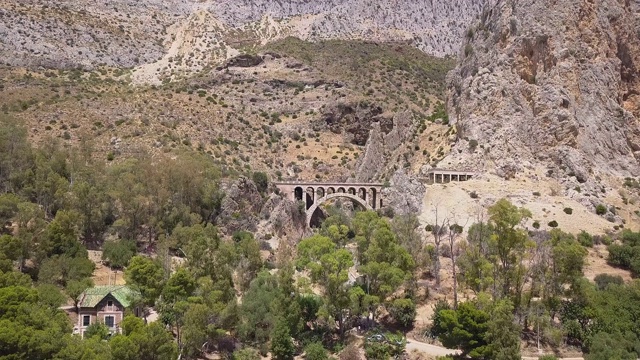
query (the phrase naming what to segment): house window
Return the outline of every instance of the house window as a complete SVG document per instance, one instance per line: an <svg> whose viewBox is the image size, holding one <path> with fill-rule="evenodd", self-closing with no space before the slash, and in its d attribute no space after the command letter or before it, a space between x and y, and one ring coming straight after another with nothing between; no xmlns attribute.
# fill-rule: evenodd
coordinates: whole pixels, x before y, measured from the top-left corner
<svg viewBox="0 0 640 360"><path fill-rule="evenodd" d="M115 326L115 317L111 315L107 315L104 317L105 325L109 328L114 328Z"/></svg>
<svg viewBox="0 0 640 360"><path fill-rule="evenodd" d="M113 306L113 301L108 301L107 303L107 307L111 309Z"/></svg>
<svg viewBox="0 0 640 360"><path fill-rule="evenodd" d="M85 326L85 327L90 325L90 317L91 319L90 315L83 315L82 321L82 325Z"/></svg>

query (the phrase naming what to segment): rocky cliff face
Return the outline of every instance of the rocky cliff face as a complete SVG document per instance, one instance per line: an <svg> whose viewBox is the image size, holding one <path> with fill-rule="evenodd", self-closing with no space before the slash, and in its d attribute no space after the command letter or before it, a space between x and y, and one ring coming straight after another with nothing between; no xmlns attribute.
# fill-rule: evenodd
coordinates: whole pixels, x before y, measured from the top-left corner
<svg viewBox="0 0 640 360"><path fill-rule="evenodd" d="M0 0L0 61L15 66L67 68L78 67L90 68L100 65L120 67L135 67L158 62L158 66L148 71L166 68L201 68L213 62L219 62L237 54L237 49L290 36L294 36L307 40L330 39L360 39L376 41L408 41L428 53L435 55L453 54L458 47L464 29L477 15L487 0L424 1L420 0L290 0L286 1L258 0L28 0L22 1Z"/></svg>
<svg viewBox="0 0 640 360"><path fill-rule="evenodd" d="M542 164L547 167L547 174L576 182L594 184L607 175L622 176L640 175L640 128L638 122L640 115L640 79L638 71L640 64L640 42L638 38L638 3L627 0L501 0L482 14L480 21L467 31L466 42L461 51L459 66L449 74L448 107L450 118L458 129L459 139L455 149L440 165L450 167L467 167L496 172L505 178L525 169Z"/></svg>
<svg viewBox="0 0 640 360"><path fill-rule="evenodd" d="M458 48L462 33L483 7L488 0L453 0L449 1L417 0L327 0L319 1L297 0L281 1L265 0L244 0L238 1L227 0L213 2L208 6L209 10L230 26L260 21L264 16L283 21L278 25L286 32L304 39L362 39L383 41L388 40L407 40L412 42L425 52L440 56L454 53Z"/></svg>

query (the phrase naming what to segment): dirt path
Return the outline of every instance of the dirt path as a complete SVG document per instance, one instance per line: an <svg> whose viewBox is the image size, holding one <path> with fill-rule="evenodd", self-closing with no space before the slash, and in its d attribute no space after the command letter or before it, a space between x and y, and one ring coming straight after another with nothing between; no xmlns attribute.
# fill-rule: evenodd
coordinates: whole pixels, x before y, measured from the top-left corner
<svg viewBox="0 0 640 360"><path fill-rule="evenodd" d="M428 355L437 356L444 356L461 353L459 350L453 350L438 346L417 341L413 339L407 338L406 350L409 353L415 350L422 352Z"/></svg>
<svg viewBox="0 0 640 360"><path fill-rule="evenodd" d="M455 350L449 349L439 346L426 343L420 342L414 339L407 338L406 351L410 353L415 350L421 352L430 356L444 356L448 355L459 354L460 352L459 350ZM559 358L559 360L585 360L581 357L574 357L572 358ZM540 356L535 357L523 356L522 359L525 360L537 360ZM543 354L539 356L545 355Z"/></svg>

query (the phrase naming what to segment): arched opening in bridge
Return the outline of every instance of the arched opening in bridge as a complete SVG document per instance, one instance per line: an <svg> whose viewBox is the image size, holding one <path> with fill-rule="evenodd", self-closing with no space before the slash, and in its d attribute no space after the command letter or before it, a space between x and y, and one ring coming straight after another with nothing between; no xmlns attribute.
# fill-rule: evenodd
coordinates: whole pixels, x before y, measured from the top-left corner
<svg viewBox="0 0 640 360"><path fill-rule="evenodd" d="M316 198L319 199L325 196L325 189L322 187L318 187L316 191Z"/></svg>
<svg viewBox="0 0 640 360"><path fill-rule="evenodd" d="M364 200L367 201L367 193L366 188L359 188L358 191L358 196Z"/></svg>
<svg viewBox="0 0 640 360"><path fill-rule="evenodd" d="M352 195L356 195L356 189L352 187L348 189L348 193Z"/></svg>
<svg viewBox="0 0 640 360"><path fill-rule="evenodd" d="M303 199L303 191L302 187L296 187L294 190L294 197L296 201L302 201Z"/></svg>
<svg viewBox="0 0 640 360"><path fill-rule="evenodd" d="M378 195L377 197L377 192L376 188L370 188L370 203L369 201L370 206L374 209L377 209L377 201Z"/></svg>
<svg viewBox="0 0 640 360"><path fill-rule="evenodd" d="M306 190L306 209L307 209L311 208L314 204L315 198L315 192L313 188L312 187L308 187Z"/></svg>
<svg viewBox="0 0 640 360"><path fill-rule="evenodd" d="M327 190L327 195L332 194L336 192L334 187L329 187Z"/></svg>
<svg viewBox="0 0 640 360"><path fill-rule="evenodd" d="M371 210L367 203L356 195L345 193L336 193L333 196L327 195L329 198L323 201L318 197L320 204L306 211L314 211L310 216L308 214L308 222L310 227L317 228L321 226L322 222L329 216L328 209L330 206L334 206L348 213L351 212ZM338 194L344 194L342 196Z"/></svg>
<svg viewBox="0 0 640 360"><path fill-rule="evenodd" d="M345 193L345 188L341 187L340 186L337 190L338 193Z"/></svg>

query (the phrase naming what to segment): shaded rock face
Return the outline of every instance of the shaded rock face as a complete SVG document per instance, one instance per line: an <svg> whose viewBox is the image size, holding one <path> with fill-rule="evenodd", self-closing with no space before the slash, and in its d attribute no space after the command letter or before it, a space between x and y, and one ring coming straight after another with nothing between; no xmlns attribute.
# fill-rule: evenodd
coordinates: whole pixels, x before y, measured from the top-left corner
<svg viewBox="0 0 640 360"><path fill-rule="evenodd" d="M301 239L308 231L306 220L306 214L303 207L301 208L298 203L289 200L281 196L273 194L266 202L261 211L263 218L268 221L265 228L279 240L286 239L296 241Z"/></svg>
<svg viewBox="0 0 640 360"><path fill-rule="evenodd" d="M473 151L466 141L459 141L454 150L443 162L450 166L460 166L496 172L507 177L522 169L523 164L545 164L558 177L575 177L579 183L594 180L601 174L631 176L640 174L640 128L638 124L640 113L640 73L640 42L637 35L640 23L635 16L639 9L637 2L610 0L501 0L482 14L480 21L467 32L467 39L461 51L459 66L448 75L448 109L451 121L457 126L460 139L477 140L480 146Z"/></svg>
<svg viewBox="0 0 640 360"><path fill-rule="evenodd" d="M391 187L383 189L385 202L385 206L393 209L395 215L411 215L420 214L422 210L423 199L426 191L425 185L415 177L409 175L402 169L395 172L390 181Z"/></svg>
<svg viewBox="0 0 640 360"><path fill-rule="evenodd" d="M231 234L240 230L255 232L257 224L259 223L259 216L263 202L264 202L254 183L249 179L245 177L240 177L237 181L232 184L225 190L226 194L221 205L221 212L217 219L218 226L226 233Z"/></svg>
<svg viewBox="0 0 640 360"><path fill-rule="evenodd" d="M254 67L259 65L263 63L264 61L262 57L258 55L242 54L244 55L239 55L228 60L223 68L234 67L240 67L245 68Z"/></svg>
<svg viewBox="0 0 640 360"><path fill-rule="evenodd" d="M415 126L413 117L410 112L403 112L395 115L392 120L390 130L388 123L382 122L373 122L363 154L358 160L356 165L355 178L351 180L365 182L381 180L393 172L392 166L394 162L390 160L400 158L405 149L403 145L409 143L415 133Z"/></svg>
<svg viewBox="0 0 640 360"><path fill-rule="evenodd" d="M369 133L372 128L372 123L379 123L382 130L386 133L390 132L393 127L393 119L383 117L381 115L383 111L381 107L364 103L356 104L348 104L340 103L323 111L321 118L312 124L313 128L317 131L327 129L334 133L339 134L345 133L351 137L350 142L355 145L364 146L369 138Z"/></svg>

